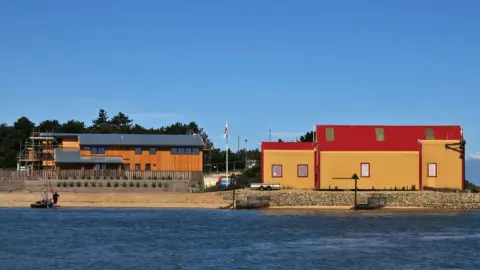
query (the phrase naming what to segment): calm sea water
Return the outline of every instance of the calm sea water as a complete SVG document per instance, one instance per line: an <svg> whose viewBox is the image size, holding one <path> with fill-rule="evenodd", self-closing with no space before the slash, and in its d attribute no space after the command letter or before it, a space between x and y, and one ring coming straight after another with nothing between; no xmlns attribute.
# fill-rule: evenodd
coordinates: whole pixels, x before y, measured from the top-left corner
<svg viewBox="0 0 480 270"><path fill-rule="evenodd" d="M0 209L0 269L480 269L480 212L447 214L418 213L412 214L346 214L302 213L297 214L274 212L211 210L164 210L112 209Z"/></svg>

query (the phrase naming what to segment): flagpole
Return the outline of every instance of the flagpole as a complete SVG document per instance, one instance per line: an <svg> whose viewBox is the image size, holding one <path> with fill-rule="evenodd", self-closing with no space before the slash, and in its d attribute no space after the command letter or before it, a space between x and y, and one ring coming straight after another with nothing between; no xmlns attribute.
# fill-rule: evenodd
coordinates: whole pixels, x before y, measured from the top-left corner
<svg viewBox="0 0 480 270"><path fill-rule="evenodd" d="M225 147L226 151L226 177L227 183L229 183L228 180L229 180L228 167L228 147L229 149L228 144L228 120L226 123L225 129L226 145L226 149Z"/></svg>

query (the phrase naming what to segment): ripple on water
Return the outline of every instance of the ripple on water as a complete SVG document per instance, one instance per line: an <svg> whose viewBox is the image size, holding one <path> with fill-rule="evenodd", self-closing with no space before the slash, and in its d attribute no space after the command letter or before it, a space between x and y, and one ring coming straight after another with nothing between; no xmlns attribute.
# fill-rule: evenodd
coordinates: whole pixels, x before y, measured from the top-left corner
<svg viewBox="0 0 480 270"><path fill-rule="evenodd" d="M28 209L0 209L0 244L0 269L30 269L39 265L46 269L244 269L379 269L480 269L479 262L464 258L475 258L480 248L478 227L480 223L480 215L465 213L461 215L394 215L382 216L348 215L335 216L323 215L266 215L253 211L188 210L174 209L59 209L52 211L39 211Z"/></svg>

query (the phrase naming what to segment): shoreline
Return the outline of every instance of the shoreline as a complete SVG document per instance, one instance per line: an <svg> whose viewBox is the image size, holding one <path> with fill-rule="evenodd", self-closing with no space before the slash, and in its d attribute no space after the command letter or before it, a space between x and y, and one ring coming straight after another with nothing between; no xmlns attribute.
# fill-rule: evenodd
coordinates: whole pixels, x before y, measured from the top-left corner
<svg viewBox="0 0 480 270"><path fill-rule="evenodd" d="M100 192L96 191L68 192L65 191L60 193L59 203L58 204L60 208L110 208L179 209L218 209L231 203L231 200L221 196L222 194L214 192L196 193L154 191L144 192L118 192L112 191ZM257 209L263 212L278 213L283 212L290 213L321 212L339 212L352 213L351 209L352 205L286 205L282 206L274 205L267 208ZM40 200L41 193L32 193L25 191L16 191L14 192L0 192L0 208L30 208L30 204ZM403 212L407 213L424 212L453 212L478 211L478 209L444 208L409 206L388 206L377 210L358 210L354 212L368 213L387 212Z"/></svg>

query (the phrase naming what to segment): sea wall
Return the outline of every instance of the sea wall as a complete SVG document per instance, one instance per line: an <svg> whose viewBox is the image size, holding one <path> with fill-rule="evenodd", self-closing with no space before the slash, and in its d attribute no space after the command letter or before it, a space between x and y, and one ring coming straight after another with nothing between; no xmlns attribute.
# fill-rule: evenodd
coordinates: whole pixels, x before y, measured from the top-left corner
<svg viewBox="0 0 480 270"><path fill-rule="evenodd" d="M480 209L480 193L448 193L429 191L388 191L384 192L357 192L358 203L366 203L368 197L374 194L381 194L387 196L387 207L417 207L439 209ZM354 198L354 192L350 191L296 191L292 190L266 191L254 191L246 189L236 191L236 199L245 199L249 196L271 196L271 206L331 206L335 207L340 206L353 206ZM223 192L218 192L219 196L226 200L232 200L232 191L227 191Z"/></svg>

